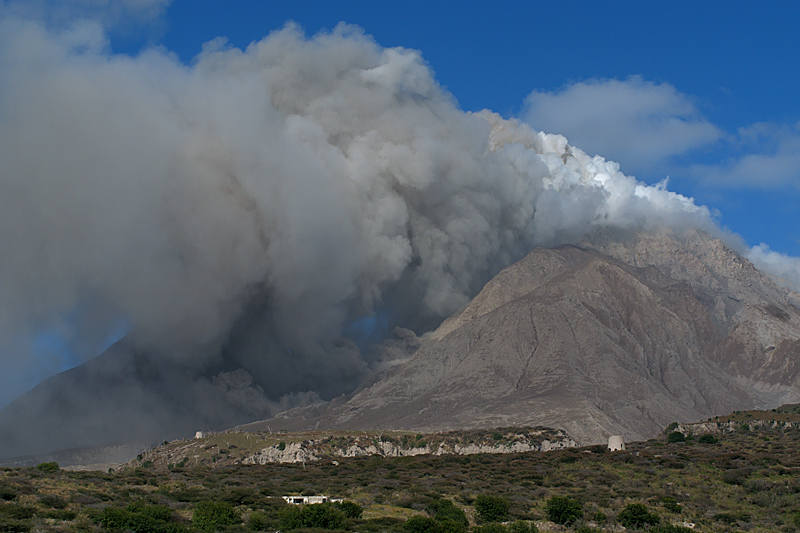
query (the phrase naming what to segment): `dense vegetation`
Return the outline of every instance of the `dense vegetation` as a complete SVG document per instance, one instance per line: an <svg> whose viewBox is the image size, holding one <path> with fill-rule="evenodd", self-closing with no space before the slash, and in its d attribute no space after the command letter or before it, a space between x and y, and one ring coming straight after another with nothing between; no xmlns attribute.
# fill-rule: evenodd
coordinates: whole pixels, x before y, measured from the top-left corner
<svg viewBox="0 0 800 533"><path fill-rule="evenodd" d="M800 531L800 430L781 425L753 430L743 425L735 432L704 439L690 435L629 444L626 452L609 452L602 446L557 451L496 455L343 458L304 464L243 465L216 467L128 468L115 473L66 471L50 464L38 468L0 469L0 532L57 531L212 532L345 530L359 532L534 532L560 526L581 533L618 530L619 526L656 532L705 531ZM280 496L292 494L322 494L345 499L344 503L298 506L287 505Z"/></svg>

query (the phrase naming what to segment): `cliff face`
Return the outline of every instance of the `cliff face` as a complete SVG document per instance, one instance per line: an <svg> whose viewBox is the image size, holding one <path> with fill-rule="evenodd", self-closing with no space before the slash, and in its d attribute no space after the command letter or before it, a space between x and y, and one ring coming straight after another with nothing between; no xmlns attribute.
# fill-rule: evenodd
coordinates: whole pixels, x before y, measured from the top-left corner
<svg viewBox="0 0 800 533"><path fill-rule="evenodd" d="M545 425L562 428L582 444L604 443L610 434L622 434L628 441L653 437L673 420L689 421L756 406L773 406L796 398L800 389L797 372L800 319L797 296L783 289L724 244L706 234L631 234L621 239L599 234L579 247L536 250L492 279L475 299L426 338L418 352L408 360L381 375L351 397L330 403L323 411L289 411L272 422L288 427L418 429L423 430L520 425Z"/></svg>

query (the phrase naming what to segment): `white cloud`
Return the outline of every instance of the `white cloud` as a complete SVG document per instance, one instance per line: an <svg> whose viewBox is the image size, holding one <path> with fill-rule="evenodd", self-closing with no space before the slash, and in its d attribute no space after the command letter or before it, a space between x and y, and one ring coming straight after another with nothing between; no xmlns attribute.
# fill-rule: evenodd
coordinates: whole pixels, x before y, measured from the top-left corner
<svg viewBox="0 0 800 533"><path fill-rule="evenodd" d="M668 83L656 84L636 76L623 80L591 80L572 84L556 92L533 91L526 99L524 119L536 129L564 134L571 143L590 153L596 153L621 163L623 171L636 174L657 168L669 158L706 146L723 137L721 130L701 117L690 98Z"/></svg>
<svg viewBox="0 0 800 533"><path fill-rule="evenodd" d="M800 258L786 255L778 252L772 251L767 244L763 243L750 249L747 255L748 259L758 268L764 271L779 277L779 282L783 282L782 284L795 291L800 290Z"/></svg>
<svg viewBox="0 0 800 533"><path fill-rule="evenodd" d="M790 127L767 123L760 123L739 130L737 147L744 155L734 157L715 165L703 164L694 165L689 168L689 175L698 179L707 185L742 188L778 188L788 186L800 187L800 126Z"/></svg>

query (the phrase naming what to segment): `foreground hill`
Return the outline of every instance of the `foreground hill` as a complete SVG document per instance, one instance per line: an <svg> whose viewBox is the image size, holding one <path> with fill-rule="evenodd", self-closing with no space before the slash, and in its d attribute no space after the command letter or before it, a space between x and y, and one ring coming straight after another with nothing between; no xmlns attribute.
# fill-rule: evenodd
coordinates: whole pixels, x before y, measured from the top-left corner
<svg viewBox="0 0 800 533"><path fill-rule="evenodd" d="M316 408L289 411L268 422L272 428L347 429L370 428L436 430L517 425L545 425L565 430L580 443L603 443L610 434L621 434L629 441L653 437L672 420L692 421L736 410L775 405L796 399L800 390L800 300L714 237L695 232L682 236L663 233L599 234L581 245L536 250L492 279L468 306L445 321L410 359L378 376L353 395ZM263 425L253 424L244 429L258 429Z"/></svg>
<svg viewBox="0 0 800 533"><path fill-rule="evenodd" d="M534 523L541 530L575 530L586 525L597 531L620 531L621 511L630 504L642 504L659 518L661 531L682 532L772 531L792 532L800 526L796 503L800 487L800 465L796 451L800 430L787 424L720 433L712 440L686 433L683 442L668 443L666 438L628 444L628 451L610 453L600 446L546 452L459 456L365 457L329 459L310 463L281 463L212 467L187 465L164 468L151 464L110 473L51 470L52 465L21 469L0 469L0 529L7 531L108 531L127 527L119 520L130 519L127 528L151 531L198 531L204 523L197 519L212 501L233 510L227 531L288 531L280 521L287 506L281 496L296 494L322 494L354 502L363 508L362 518L345 521L341 529L365 533L402 531L409 516L426 516L443 497L465 512L473 526L477 522L476 503L479 496L499 497L509 503L507 520ZM576 521L570 529L555 527L546 509L552 497L570 498L577 506ZM761 416L743 412L734 416L749 419ZM165 446L159 453L170 453Z"/></svg>

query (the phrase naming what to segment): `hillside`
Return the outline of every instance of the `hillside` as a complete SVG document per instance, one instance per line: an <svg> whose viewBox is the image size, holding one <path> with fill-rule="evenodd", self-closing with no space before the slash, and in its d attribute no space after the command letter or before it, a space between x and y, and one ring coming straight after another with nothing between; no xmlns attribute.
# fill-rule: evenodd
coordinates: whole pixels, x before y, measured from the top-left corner
<svg viewBox="0 0 800 533"><path fill-rule="evenodd" d="M665 232L650 234L599 234L583 245L533 250L526 258L499 273L461 312L454 314L425 339L419 350L408 360L378 376L351 396L325 406L289 411L268 422L275 429L404 429L426 431L462 428L487 428L508 425L543 425L563 429L582 444L603 443L610 434L622 434L628 441L654 437L668 422L704 419L737 410L774 406L797 399L800 386L796 370L800 360L800 300L714 237L696 232L681 236ZM254 424L244 428L259 429L264 425Z"/></svg>
<svg viewBox="0 0 800 533"><path fill-rule="evenodd" d="M683 442L667 443L665 438L629 444L625 452L607 452L603 446L511 454L383 456L324 459L316 462L233 465L219 461L210 466L174 465L168 469L153 463L112 472L72 472L49 468L0 469L0 529L11 531L112 531L111 517L150 515L149 530L199 531L192 520L209 500L233 509L230 531L261 531L290 530L281 526L282 509L288 508L280 496L295 494L322 494L351 501L364 509L361 518L346 521L341 528L354 532L403 531L407 518L426 515L442 497L464 511L477 533L476 499L483 494L509 502L507 521L533 523L540 530L575 530L592 526L594 533L620 531L621 512L630 504L640 503L659 517L663 531L727 532L732 531L795 532L800 526L796 503L800 488L800 462L796 453L800 430L787 424L751 429L740 428L720 434L717 441L708 442L688 432ZM569 528L558 527L548 518L547 505L552 497L570 498L579 508L577 521ZM168 453L177 449L178 443L172 443L152 453ZM751 417L768 419L771 414L750 412Z"/></svg>

